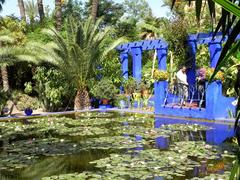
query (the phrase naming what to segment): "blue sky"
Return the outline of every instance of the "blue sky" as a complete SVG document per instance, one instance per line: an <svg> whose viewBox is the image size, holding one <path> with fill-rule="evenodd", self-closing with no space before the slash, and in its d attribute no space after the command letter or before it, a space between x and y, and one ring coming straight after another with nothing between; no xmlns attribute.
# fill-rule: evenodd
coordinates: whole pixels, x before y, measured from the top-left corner
<svg viewBox="0 0 240 180"><path fill-rule="evenodd" d="M161 7L162 5L162 1L164 0L147 0L147 1L152 9L153 10L153 14L158 17L165 17L167 16L167 12L169 12L169 9L165 7ZM17 0L6 0L5 4L3 6L3 10L0 14L2 16L14 14L15 16L20 17L19 12L17 4ZM54 6L54 0L43 0L44 5L49 5L52 10ZM123 2L123 0L114 0L112 1L119 2ZM82 0L84 1L86 0Z"/></svg>

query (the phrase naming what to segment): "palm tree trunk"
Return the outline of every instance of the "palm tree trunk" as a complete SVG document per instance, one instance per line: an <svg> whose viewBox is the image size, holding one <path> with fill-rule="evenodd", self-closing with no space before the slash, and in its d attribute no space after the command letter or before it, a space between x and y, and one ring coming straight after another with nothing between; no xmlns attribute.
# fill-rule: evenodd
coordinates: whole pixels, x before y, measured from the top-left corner
<svg viewBox="0 0 240 180"><path fill-rule="evenodd" d="M26 16L25 12L24 1L22 0L18 0L18 4L20 12L21 20L26 21Z"/></svg>
<svg viewBox="0 0 240 180"><path fill-rule="evenodd" d="M99 1L97 0L92 0L92 7L91 14L93 21L96 21L98 8Z"/></svg>
<svg viewBox="0 0 240 180"><path fill-rule="evenodd" d="M86 88L84 88L82 89L77 91L77 93L75 97L74 104L74 110L80 110L88 108L90 108L90 103L89 94Z"/></svg>
<svg viewBox="0 0 240 180"><path fill-rule="evenodd" d="M1 67L1 71L3 86L3 91L7 92L9 89L9 85L8 74L7 67L8 66L4 65Z"/></svg>
<svg viewBox="0 0 240 180"><path fill-rule="evenodd" d="M43 22L44 16L44 11L43 4L42 0L37 0L38 8L38 10L40 18L40 22Z"/></svg>
<svg viewBox="0 0 240 180"><path fill-rule="evenodd" d="M55 0L55 11L56 15L55 13L56 21L56 28L59 32L61 30L62 24L62 11L61 0Z"/></svg>

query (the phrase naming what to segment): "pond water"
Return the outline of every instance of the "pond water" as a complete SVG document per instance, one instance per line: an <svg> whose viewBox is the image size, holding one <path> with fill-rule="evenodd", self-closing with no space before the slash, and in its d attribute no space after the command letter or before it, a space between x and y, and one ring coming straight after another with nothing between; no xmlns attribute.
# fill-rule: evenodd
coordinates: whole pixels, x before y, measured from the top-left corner
<svg viewBox="0 0 240 180"><path fill-rule="evenodd" d="M178 180L187 179L197 179L201 178L210 179L228 179L232 165L232 162L235 158L235 148L234 143L231 143L233 134L233 129L232 125L222 123L220 124L212 122L192 121L171 118L155 117L148 115L117 113L118 112L87 112L64 116L29 119L25 119L13 122L0 122L0 180L15 180L41 179L45 180L52 179L156 179L174 179Z"/></svg>

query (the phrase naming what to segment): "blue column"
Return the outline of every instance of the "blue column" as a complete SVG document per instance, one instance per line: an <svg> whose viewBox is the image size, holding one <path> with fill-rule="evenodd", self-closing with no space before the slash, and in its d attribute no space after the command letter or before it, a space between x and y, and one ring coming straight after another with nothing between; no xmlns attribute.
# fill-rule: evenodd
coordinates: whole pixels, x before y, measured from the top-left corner
<svg viewBox="0 0 240 180"><path fill-rule="evenodd" d="M166 72L167 68L167 62L166 64L167 56L167 48L159 48L161 49L157 49L158 64L158 69L161 70L165 70Z"/></svg>
<svg viewBox="0 0 240 180"><path fill-rule="evenodd" d="M137 81L141 81L142 71L141 73L142 69L141 65L142 63L142 51L141 47L132 47L131 50L133 62L133 76Z"/></svg>
<svg viewBox="0 0 240 180"><path fill-rule="evenodd" d="M210 84L208 84L206 83L207 90L206 88L206 118L209 119L214 119L218 117L220 113L221 115L222 113L218 111L218 105L223 106L224 104L221 100L222 89L222 85L220 81L215 81Z"/></svg>
<svg viewBox="0 0 240 180"><path fill-rule="evenodd" d="M218 62L218 60L220 56L222 48L221 43L216 41L214 42L210 42L209 44L210 60L210 66L211 68L215 68Z"/></svg>
<svg viewBox="0 0 240 180"><path fill-rule="evenodd" d="M188 71L187 69L187 80L190 85L195 85L196 79L196 57L197 45L196 36L194 35L190 35L187 43L188 45L188 57L190 62L191 63L187 64Z"/></svg>
<svg viewBox="0 0 240 180"><path fill-rule="evenodd" d="M155 82L154 85L154 106L155 114L164 114L163 111L164 113L164 108L162 106L164 102L165 96L165 90L167 89L168 83L165 81L158 81L160 82Z"/></svg>
<svg viewBox="0 0 240 180"><path fill-rule="evenodd" d="M120 56L122 68L122 77L127 80L128 78L128 53L126 52L121 52Z"/></svg>

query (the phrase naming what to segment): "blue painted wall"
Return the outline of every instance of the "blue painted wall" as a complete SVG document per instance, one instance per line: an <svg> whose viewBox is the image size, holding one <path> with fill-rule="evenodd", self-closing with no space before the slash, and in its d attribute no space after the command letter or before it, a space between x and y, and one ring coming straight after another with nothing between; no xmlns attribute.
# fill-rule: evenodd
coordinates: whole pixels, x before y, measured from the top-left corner
<svg viewBox="0 0 240 180"><path fill-rule="evenodd" d="M222 85L220 81L216 81L206 86L206 108L196 108L182 107L176 106L174 107L164 106L164 100L166 95L166 91L167 83L168 82L162 81L158 82L155 82L154 86L155 100L155 114L174 116L186 117L193 118L214 119L225 119L229 118L229 111L235 112L235 106L231 105L235 98L228 98L223 96L222 93Z"/></svg>

